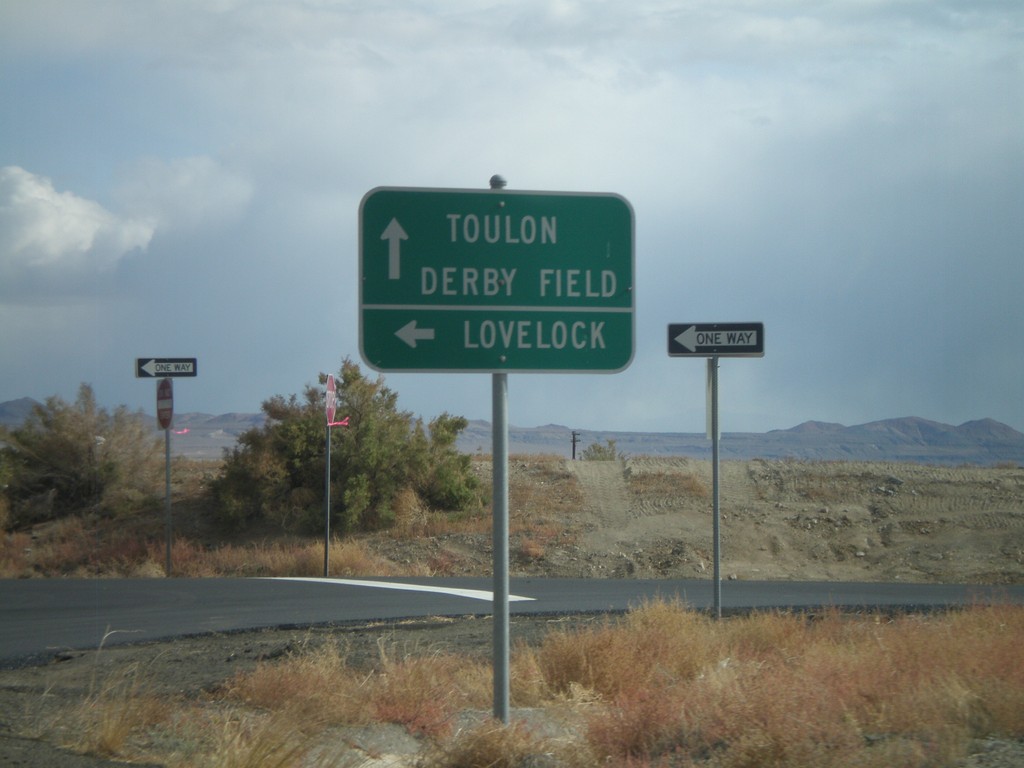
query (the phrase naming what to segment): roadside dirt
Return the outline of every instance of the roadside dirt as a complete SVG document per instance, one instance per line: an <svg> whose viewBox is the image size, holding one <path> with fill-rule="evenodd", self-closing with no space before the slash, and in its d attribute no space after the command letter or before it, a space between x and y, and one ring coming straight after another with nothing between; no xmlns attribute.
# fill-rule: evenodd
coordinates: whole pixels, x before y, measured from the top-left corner
<svg viewBox="0 0 1024 768"><path fill-rule="evenodd" d="M1024 468L939 467L903 464L764 461L723 462L720 492L723 576L732 579L771 580L897 581L1003 584L1024 582ZM603 578L709 578L712 567L712 478L710 463L683 458L640 458L608 462L573 462L547 457L514 456L510 463L511 569L513 575ZM92 768L125 764L82 754L83 742L75 714L119 670L140 670L148 690L173 700L204 701L230 676L265 660L308 649L343 635L353 662L372 666L379 661L381 643L488 656L492 629L489 619L438 619L420 622L221 635L60 655L42 666L0 670L0 766ZM490 573L490 533L445 533L412 541L383 536L364 538L365 546L413 574L426 562L437 575L485 575ZM385 766L414 765L420 743L395 726L340 730L330 737L350 755L340 765ZM1024 765L1024 746L1016 742L983 743L964 766L999 768ZM535 642L553 627L598 620L593 615L562 618L512 618L512 635L516 642ZM148 745L149 754L174 754L182 745ZM483 483L490 483L490 464L476 462Z"/></svg>
<svg viewBox="0 0 1024 768"><path fill-rule="evenodd" d="M1024 468L943 467L892 463L754 461L722 462L720 482L722 577L752 580L898 581L948 583L1020 583L1024 578ZM639 457L623 461L577 462L519 456L510 461L512 575L599 578L706 578L713 568L713 480L710 462L679 457L659 458ZM483 534L475 537L458 534L415 544L435 548L434 557L449 563L452 575L484 574L489 566L489 539ZM391 541L370 542L378 553L389 556ZM481 478L489 484L489 465L483 465ZM399 560L413 556L405 550Z"/></svg>

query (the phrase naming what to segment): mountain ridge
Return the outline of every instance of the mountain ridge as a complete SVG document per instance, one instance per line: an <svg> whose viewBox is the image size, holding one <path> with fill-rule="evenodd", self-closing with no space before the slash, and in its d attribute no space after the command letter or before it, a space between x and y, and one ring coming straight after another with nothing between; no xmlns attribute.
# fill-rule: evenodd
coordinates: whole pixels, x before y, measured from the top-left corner
<svg viewBox="0 0 1024 768"><path fill-rule="evenodd" d="M1024 464L1024 433L988 417L951 425L914 416L878 420L850 427L838 423L810 420L786 429L777 429L762 433L724 432L720 442L721 459L867 460L946 464ZM509 426L509 453L571 455L573 431L577 434L577 457L592 444L604 445L611 439L621 454L710 458L711 442L701 433L642 432L582 429L556 424L533 427ZM173 453L196 458L220 458L225 450L233 448L240 434L265 422L264 414L231 412L222 414L192 412L174 415ZM472 419L456 443L463 453L491 454L491 423ZM11 427L21 424L38 402L29 397L0 403L0 424ZM143 416L155 425L153 416Z"/></svg>

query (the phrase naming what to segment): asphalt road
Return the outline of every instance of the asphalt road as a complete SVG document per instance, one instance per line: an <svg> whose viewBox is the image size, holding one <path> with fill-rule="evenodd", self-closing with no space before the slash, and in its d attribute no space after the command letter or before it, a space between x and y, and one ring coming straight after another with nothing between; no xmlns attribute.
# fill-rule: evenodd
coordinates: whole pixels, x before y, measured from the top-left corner
<svg viewBox="0 0 1024 768"><path fill-rule="evenodd" d="M63 650L96 648L102 645L154 641L173 637L271 627L302 627L427 616L489 615L492 611L491 580L483 578L393 579L359 581L335 579L60 579L0 580L0 667L47 658ZM809 609L826 606L865 609L931 609L991 601L1024 604L1024 585L998 586L872 583L734 581L722 585L722 611L776 608ZM510 613L549 614L625 610L651 598L678 599L700 610L713 606L712 580L621 580L510 579Z"/></svg>

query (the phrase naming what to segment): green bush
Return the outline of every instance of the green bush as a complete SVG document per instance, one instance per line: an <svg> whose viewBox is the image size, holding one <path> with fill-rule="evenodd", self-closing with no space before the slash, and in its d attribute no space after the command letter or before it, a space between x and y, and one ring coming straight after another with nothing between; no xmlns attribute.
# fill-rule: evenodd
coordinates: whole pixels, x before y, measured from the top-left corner
<svg viewBox="0 0 1024 768"><path fill-rule="evenodd" d="M18 527L81 512L116 514L154 503L162 465L160 444L140 412L131 412L121 405L112 414L97 406L92 388L83 382L73 405L56 396L48 398L44 405L36 405L23 426L0 432L0 469L9 527Z"/></svg>
<svg viewBox="0 0 1024 768"><path fill-rule="evenodd" d="M441 510L463 510L479 502L477 480L471 471L470 460L456 451L455 440L468 421L443 413L424 430L422 422L397 407L397 393L385 386L383 377L366 378L356 364L346 358L337 381L337 417L348 418L348 426L331 428L331 525L341 532L378 530L394 524L394 503L401 490L412 489L426 504ZM267 422L241 435L235 448L226 454L222 473L211 486L221 521L237 529L261 520L296 529L317 530L323 525L326 444L323 382L305 388L302 398L276 396L262 403Z"/></svg>

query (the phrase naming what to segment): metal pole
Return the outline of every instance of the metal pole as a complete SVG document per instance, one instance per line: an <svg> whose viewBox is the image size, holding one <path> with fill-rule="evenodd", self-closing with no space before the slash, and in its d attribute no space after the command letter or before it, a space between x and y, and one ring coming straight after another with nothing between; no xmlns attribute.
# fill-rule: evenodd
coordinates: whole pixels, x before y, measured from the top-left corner
<svg viewBox="0 0 1024 768"><path fill-rule="evenodd" d="M325 490L325 523L323 575L326 579L329 575L330 522L330 486L331 464L331 427L327 423L326 430L326 443Z"/></svg>
<svg viewBox="0 0 1024 768"><path fill-rule="evenodd" d="M167 577L170 577L172 572L172 526L171 503L171 478L170 455L170 425L165 430L165 522L166 554L165 572Z"/></svg>
<svg viewBox="0 0 1024 768"><path fill-rule="evenodd" d="M492 452L493 486L492 492L493 604L494 717L505 723L509 723L509 674L510 652L509 612L509 529L508 497L509 493L508 466L507 373L493 373L492 377L493 417Z"/></svg>
<svg viewBox="0 0 1024 768"><path fill-rule="evenodd" d="M720 537L720 502L719 447L718 398L718 356L713 356L708 359L708 372L711 385L711 420L712 442L713 498L713 538L714 580L714 611L716 618L721 618L721 560Z"/></svg>
<svg viewBox="0 0 1024 768"><path fill-rule="evenodd" d="M509 720L510 683L509 580L509 522L508 501L509 491L508 468L508 386L506 373L492 373L492 512L493 586L493 712L495 719L507 724ZM495 174L488 180L491 190L501 190L508 184L502 176Z"/></svg>

